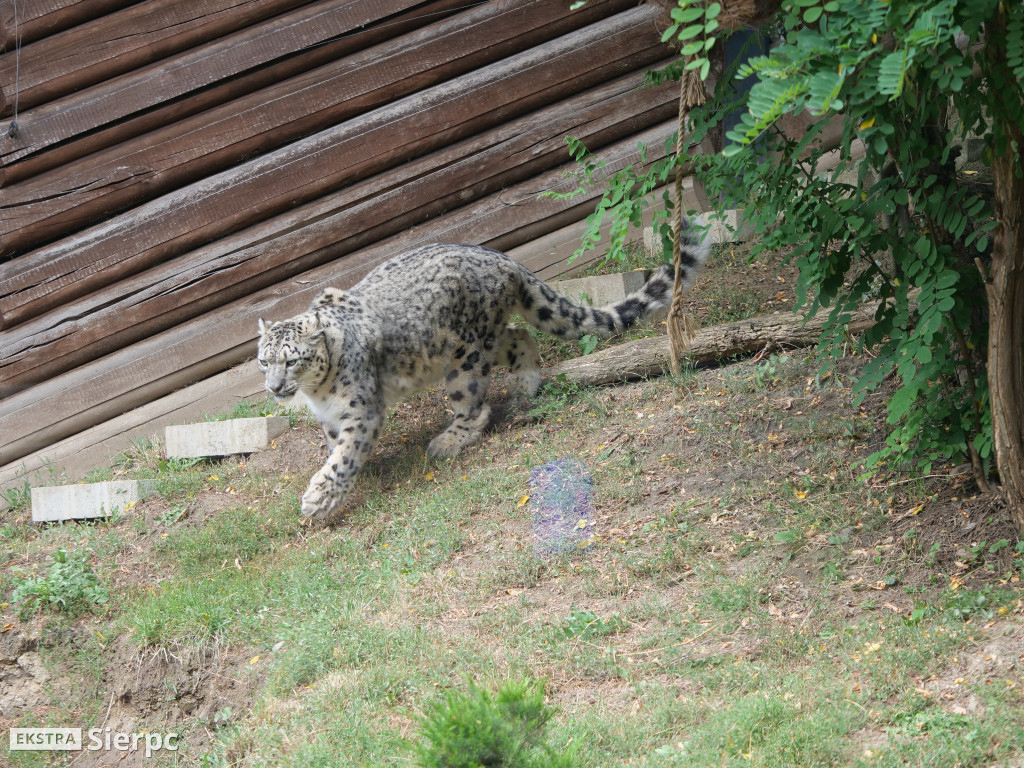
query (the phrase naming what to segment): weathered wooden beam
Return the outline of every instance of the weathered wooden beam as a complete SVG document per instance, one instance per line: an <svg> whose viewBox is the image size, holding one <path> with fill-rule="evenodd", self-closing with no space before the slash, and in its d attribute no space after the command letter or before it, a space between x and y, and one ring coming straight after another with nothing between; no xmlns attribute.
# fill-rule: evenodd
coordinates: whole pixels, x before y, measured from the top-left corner
<svg viewBox="0 0 1024 768"><path fill-rule="evenodd" d="M184 98L162 102L104 127L72 136L67 140L0 166L0 186L14 184L42 173L68 164L90 155L213 108L226 102L253 92L423 26L425 18L432 22L463 9L466 0L433 0L336 38L332 38L259 67L189 94Z"/></svg>
<svg viewBox="0 0 1024 768"><path fill-rule="evenodd" d="M562 136L572 133L594 149L668 119L675 112L676 88L672 85L640 90L644 72L637 72L356 184L153 268L0 333L0 378L10 393L63 372L240 297L406 229L439 214L559 164L567 159Z"/></svg>
<svg viewBox="0 0 1024 768"><path fill-rule="evenodd" d="M105 150L64 165L5 189L2 216L5 249L16 251L50 242L203 177L222 171L248 157L271 150L414 92L550 40L600 18L609 2L587 4L584 14L569 11L568 6L546 0L524 0L515 4L487 4L302 74L187 119L180 120Z"/></svg>
<svg viewBox="0 0 1024 768"><path fill-rule="evenodd" d="M262 21L302 4L303 0L207 0L200 4L178 0L147 0L119 11L81 24L31 44L23 44L19 56L9 55L0 57L0 90L11 94L17 86L20 110L26 110ZM3 114L10 114L13 104L8 104Z"/></svg>
<svg viewBox="0 0 1024 768"><path fill-rule="evenodd" d="M280 318L300 312L324 286L350 286L375 266L399 252L430 242L460 242L492 244L499 238L526 230L523 225L550 217L553 230L564 223L556 214L580 206L581 202L537 197L539 190L572 190L577 183L565 174L576 167L572 164L559 168L351 254L219 308L152 337L0 401L0 465L8 463L158 397L223 370L254 354L257 317ZM610 173L640 160L636 140L646 143L650 162L664 154L666 140L675 130L674 119L597 153ZM590 190L591 206L601 190Z"/></svg>
<svg viewBox="0 0 1024 768"><path fill-rule="evenodd" d="M70 238L0 265L0 315L7 328L72 299L110 284L174 256L347 184L444 146L614 76L647 65L665 53L660 43L651 44L653 22L661 13L651 6L641 6L432 88L394 102L164 196ZM593 65L600 51L601 65Z"/></svg>
<svg viewBox="0 0 1024 768"><path fill-rule="evenodd" d="M33 0L29 2L22 0L0 0L0 48L6 51L14 51L16 38L24 45L132 4L136 0Z"/></svg>
<svg viewBox="0 0 1024 768"><path fill-rule="evenodd" d="M8 164L84 133L214 84L310 46L357 30L366 25L408 9L415 4L415 0L322 0L292 12L227 36L168 60L155 63L20 114L18 120L21 127L16 138L6 134L9 124L0 124L0 162Z"/></svg>

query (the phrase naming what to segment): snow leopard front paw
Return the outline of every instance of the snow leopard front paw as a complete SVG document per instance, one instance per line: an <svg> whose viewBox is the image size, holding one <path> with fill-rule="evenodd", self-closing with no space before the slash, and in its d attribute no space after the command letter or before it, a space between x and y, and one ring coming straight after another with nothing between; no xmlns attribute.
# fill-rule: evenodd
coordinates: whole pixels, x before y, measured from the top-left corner
<svg viewBox="0 0 1024 768"><path fill-rule="evenodd" d="M320 470L313 476L301 502L301 511L302 515L323 520L340 507L344 500L344 496L335 480L330 474Z"/></svg>

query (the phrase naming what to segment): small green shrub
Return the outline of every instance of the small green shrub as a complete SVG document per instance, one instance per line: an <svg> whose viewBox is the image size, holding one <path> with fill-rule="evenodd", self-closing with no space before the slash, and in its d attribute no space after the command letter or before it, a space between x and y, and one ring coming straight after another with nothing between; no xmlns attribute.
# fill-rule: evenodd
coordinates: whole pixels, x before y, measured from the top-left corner
<svg viewBox="0 0 1024 768"><path fill-rule="evenodd" d="M31 489L28 482L25 482L22 487L4 489L2 493L0 507L6 506L13 513L18 514L29 509L31 496Z"/></svg>
<svg viewBox="0 0 1024 768"><path fill-rule="evenodd" d="M87 562L87 553L83 551L72 553L62 548L57 550L53 556L54 561L45 577L26 578L18 583L12 595L12 602L23 602L20 613L24 618L43 607L51 607L70 614L76 614L107 602L109 594Z"/></svg>
<svg viewBox="0 0 1024 768"><path fill-rule="evenodd" d="M571 403L576 401L583 391L583 387L563 373L558 373L555 378L547 381L543 384L535 399L533 407L530 412L531 417L537 419L544 419L561 414Z"/></svg>
<svg viewBox="0 0 1024 768"><path fill-rule="evenodd" d="M422 742L412 744L421 768L482 768L486 766L500 766L504 768L571 768L577 764L573 752L564 750L556 751L545 743L545 728L557 710L544 704L544 683L525 680L505 682L494 695L470 682L467 693L448 692L445 699L428 707L420 721Z"/></svg>
<svg viewBox="0 0 1024 768"><path fill-rule="evenodd" d="M582 610L574 608L570 613L555 630L555 640L576 639L588 640L607 636L626 630L627 625L619 616L613 615L606 619L601 618L589 610Z"/></svg>

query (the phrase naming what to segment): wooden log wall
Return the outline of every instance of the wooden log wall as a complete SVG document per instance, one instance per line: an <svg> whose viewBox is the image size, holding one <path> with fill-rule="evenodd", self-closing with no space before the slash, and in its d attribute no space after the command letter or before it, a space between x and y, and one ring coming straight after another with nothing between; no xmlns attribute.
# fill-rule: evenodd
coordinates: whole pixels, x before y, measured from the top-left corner
<svg viewBox="0 0 1024 768"><path fill-rule="evenodd" d="M16 21L22 43L18 76L14 78L14 10L27 4L0 0L0 116L0 342L0 468L158 397L225 370L253 354L257 316L280 317L299 312L324 285L349 286L390 254L431 241L468 242L509 249L586 217L601 190L568 201L537 197L542 190L575 188L563 137L578 135L614 170L638 160L637 141L648 144L650 160L662 155L674 130L675 88L643 88L643 72L671 55L658 39L665 20L659 7L630 0L593 0L574 12L566 0L470 3L465 0L150 0L39 0Z"/></svg>

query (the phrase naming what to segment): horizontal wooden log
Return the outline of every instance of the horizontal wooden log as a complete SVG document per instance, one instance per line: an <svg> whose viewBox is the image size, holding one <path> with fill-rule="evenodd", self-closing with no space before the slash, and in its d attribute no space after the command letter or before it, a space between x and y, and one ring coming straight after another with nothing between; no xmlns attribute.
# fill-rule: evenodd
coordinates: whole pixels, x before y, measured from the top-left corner
<svg viewBox="0 0 1024 768"><path fill-rule="evenodd" d="M17 85L20 110L26 110L254 24L302 4L303 0L207 0L200 5L179 0L149 0L84 23L31 44L23 44L19 56L0 56L0 90L11 94ZM9 104L3 114L10 114L13 105Z"/></svg>
<svg viewBox="0 0 1024 768"><path fill-rule="evenodd" d="M594 149L668 119L675 112L676 88L672 85L640 90L644 72L637 72L402 166L158 266L8 330L0 331L0 379L12 392L51 377L283 279L350 252L565 161L567 155L562 137L572 133Z"/></svg>
<svg viewBox="0 0 1024 768"><path fill-rule="evenodd" d="M8 124L0 123L0 163L8 164L84 133L230 78L307 47L357 30L366 25L408 9L415 4L415 0L323 0L230 35L167 60L158 62L83 90L73 95L19 114L20 131L15 139L7 135Z"/></svg>
<svg viewBox="0 0 1024 768"><path fill-rule="evenodd" d="M441 82L559 36L600 17L602 3L588 3L586 15L568 11L568 6L546 0L527 0L514 4L487 4L274 85L270 87L70 163L5 189L3 208L4 247L14 252L52 241L211 174L392 101L424 87Z"/></svg>
<svg viewBox="0 0 1024 768"><path fill-rule="evenodd" d="M33 0L29 2L22 0L0 0L0 49L13 52L16 39L20 39L22 45L27 45L48 36L127 6L136 0Z"/></svg>
<svg viewBox="0 0 1024 768"><path fill-rule="evenodd" d="M337 188L416 157L606 79L651 63L664 51L660 43L650 44L655 8L642 6L371 112L169 194L68 239L0 265L0 313L7 328L76 297L102 287L176 255ZM602 64L593 66L599 51Z"/></svg>
<svg viewBox="0 0 1024 768"><path fill-rule="evenodd" d="M767 349L803 348L818 342L829 313L823 312L808 321L796 314L760 316L737 322L699 329L686 358L699 363L711 362ZM589 386L609 384L648 378L670 370L671 347L667 335L627 342L590 355L562 362L546 370L544 374L553 378L562 375L579 384ZM852 314L846 328L851 335L861 333L874 325L875 305L866 305Z"/></svg>
<svg viewBox="0 0 1024 768"><path fill-rule="evenodd" d="M0 186L11 185L75 161L202 112L369 47L422 27L425 19L434 22L463 8L466 0L433 0L408 11L368 25L357 31L325 41L265 65L192 93L185 98L163 102L107 126L71 137L67 140L0 166Z"/></svg>
<svg viewBox="0 0 1024 768"><path fill-rule="evenodd" d="M553 170L422 225L219 308L162 333L0 401L0 466L189 384L224 370L254 354L257 317L277 318L291 316L306 306L317 292L328 286L351 286L376 265L398 253L428 242L461 242L489 244L506 235L522 231L525 224L550 217L552 231L565 223L556 214L583 205L577 201L538 198L537 193L545 189L570 190L576 182L565 175L576 166L572 164ZM616 144L597 154L610 173L641 160L635 141L643 141L649 148L648 160L656 160L675 129L674 119L639 135ZM600 190L589 191L591 210Z"/></svg>

